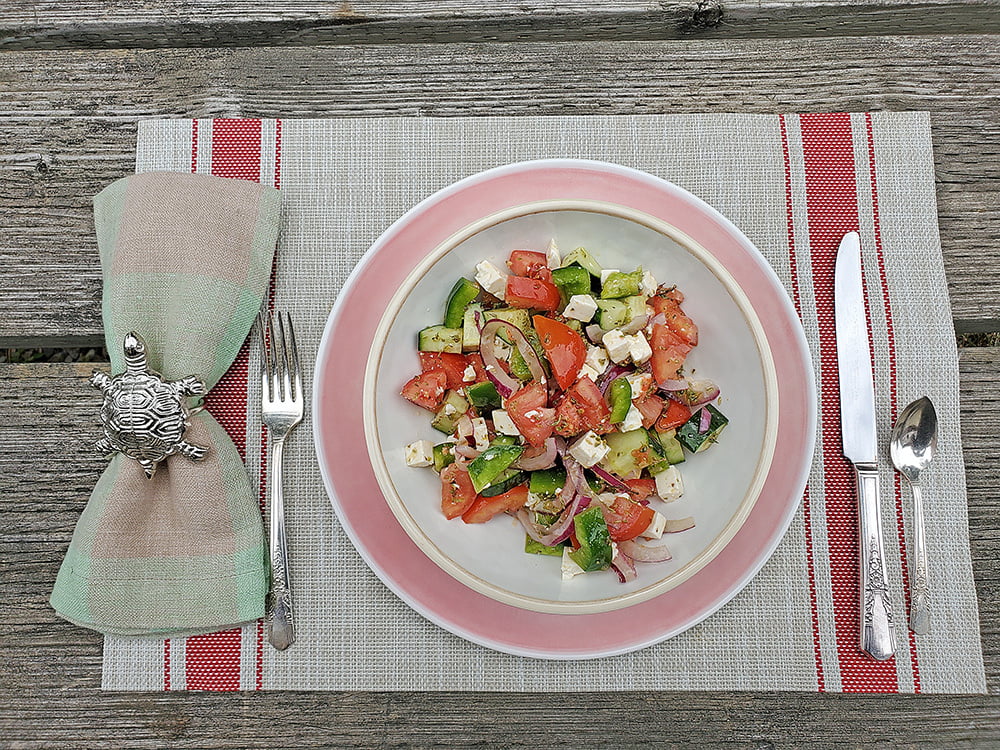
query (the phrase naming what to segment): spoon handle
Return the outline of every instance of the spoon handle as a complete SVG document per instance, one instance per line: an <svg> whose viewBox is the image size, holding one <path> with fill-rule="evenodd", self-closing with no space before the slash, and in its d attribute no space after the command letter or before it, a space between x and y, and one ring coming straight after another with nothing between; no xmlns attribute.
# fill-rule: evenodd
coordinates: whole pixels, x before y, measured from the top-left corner
<svg viewBox="0 0 1000 750"><path fill-rule="evenodd" d="M917 634L925 634L929 631L930 621L928 573L928 565L921 489L919 484L913 482L912 487L913 500L914 546L914 567L911 585L910 620L910 629Z"/></svg>

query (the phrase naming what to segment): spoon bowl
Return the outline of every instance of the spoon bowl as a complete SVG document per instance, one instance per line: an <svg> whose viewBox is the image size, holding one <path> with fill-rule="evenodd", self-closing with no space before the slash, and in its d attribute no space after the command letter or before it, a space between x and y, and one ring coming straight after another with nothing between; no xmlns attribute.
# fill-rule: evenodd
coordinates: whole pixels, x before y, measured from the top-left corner
<svg viewBox="0 0 1000 750"><path fill-rule="evenodd" d="M893 427L890 444L890 455L895 468L906 477L911 485L913 497L913 524L914 534L913 557L913 574L911 584L910 629L917 634L928 633L930 623L928 567L920 479L921 472L928 466L935 452L937 440L937 419L934 407L929 398L923 397L909 404L899 415Z"/></svg>

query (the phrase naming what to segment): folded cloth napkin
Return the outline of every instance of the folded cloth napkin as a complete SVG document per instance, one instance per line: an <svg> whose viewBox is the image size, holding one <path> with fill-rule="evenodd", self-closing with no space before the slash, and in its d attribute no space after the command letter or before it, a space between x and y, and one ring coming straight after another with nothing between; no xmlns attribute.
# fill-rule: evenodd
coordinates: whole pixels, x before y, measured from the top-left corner
<svg viewBox="0 0 1000 750"><path fill-rule="evenodd" d="M150 480L138 462L116 453L96 486L76 528L50 600L55 611L68 621L106 633L124 635L180 634L206 632L263 617L268 580L265 537L257 498L235 444L207 410L193 415L184 440L209 448L203 460L195 462L177 453L165 459ZM278 228L279 192L256 183L181 173L146 173L117 180L94 198L95 222L103 274L103 323L113 373L124 372L123 339L132 330L144 339L149 367L170 381L194 374L211 389L234 362L260 308L270 276Z"/></svg>

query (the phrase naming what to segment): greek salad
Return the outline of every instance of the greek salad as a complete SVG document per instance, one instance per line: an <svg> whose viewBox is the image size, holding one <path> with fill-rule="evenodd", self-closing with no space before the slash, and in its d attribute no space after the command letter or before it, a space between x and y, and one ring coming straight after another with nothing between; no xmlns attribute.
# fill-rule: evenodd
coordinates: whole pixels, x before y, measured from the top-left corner
<svg viewBox="0 0 1000 750"><path fill-rule="evenodd" d="M443 435L438 441L419 439L405 447L406 465L431 468L440 475L442 511L446 518L481 524L501 514L514 515L525 529L524 552L562 558L562 578L612 568L623 583L637 578L636 563L671 560L663 535L693 528L694 518L669 518L666 505L684 493L680 464L714 444L729 421L716 405L720 390L710 380L690 378L684 367L687 356L698 343L698 327L683 311L684 295L674 286L658 283L648 270L603 269L587 249L578 248L562 257L554 240L544 250L514 249L502 269L485 259L476 266L474 278L458 278L446 300L442 323L419 330L417 338L420 372L402 386L401 396L432 413L431 426Z"/></svg>

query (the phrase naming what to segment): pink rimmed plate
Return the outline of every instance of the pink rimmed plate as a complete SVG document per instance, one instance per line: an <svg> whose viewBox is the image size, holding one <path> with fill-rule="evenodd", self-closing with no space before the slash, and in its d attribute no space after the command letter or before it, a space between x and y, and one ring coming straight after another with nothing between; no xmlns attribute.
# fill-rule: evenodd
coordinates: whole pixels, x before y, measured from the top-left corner
<svg viewBox="0 0 1000 750"><path fill-rule="evenodd" d="M786 530L803 491L811 458L816 416L813 379L805 339L787 296L762 256L736 228L712 208L680 188L646 174L618 166L587 161L557 160L509 165L467 178L428 198L397 221L366 254L345 285L331 313L318 355L314 387L314 431L321 469L337 514L358 551L384 583L414 609L449 632L507 653L554 659L589 658L631 651L668 638L709 616L742 589L770 556ZM382 316L399 289L428 254L485 217L511 211L524 204L545 201L608 204L671 226L711 254L713 260L732 277L751 308L773 357L773 390L777 394L771 451L782 459L768 463L743 519L707 561L668 589L621 609L580 614L529 611L484 595L459 582L417 547L384 501L365 447L361 392L367 355ZM571 624L574 636L570 642L553 643L552 633Z"/></svg>

